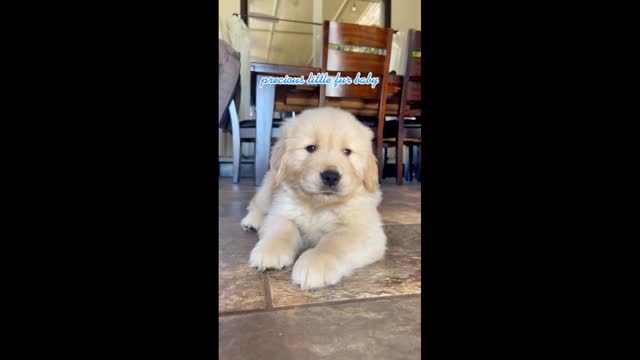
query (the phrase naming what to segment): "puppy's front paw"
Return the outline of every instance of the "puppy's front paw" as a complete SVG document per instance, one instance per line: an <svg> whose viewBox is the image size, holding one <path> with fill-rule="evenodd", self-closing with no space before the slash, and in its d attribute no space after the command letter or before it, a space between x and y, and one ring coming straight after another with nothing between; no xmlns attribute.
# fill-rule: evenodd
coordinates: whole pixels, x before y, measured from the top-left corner
<svg viewBox="0 0 640 360"><path fill-rule="evenodd" d="M337 284L344 274L340 269L338 260L334 255L322 252L315 249L310 249L303 253L296 262L292 271L292 283L299 284L302 290L319 288Z"/></svg>
<svg viewBox="0 0 640 360"><path fill-rule="evenodd" d="M241 221L241 227L246 231L257 231L261 226L263 221L264 215L257 211L250 211Z"/></svg>
<svg viewBox="0 0 640 360"><path fill-rule="evenodd" d="M281 269L292 264L295 254L293 250L284 248L280 248L272 245L266 245L258 243L251 252L249 261L249 265L256 268L261 271L268 269Z"/></svg>

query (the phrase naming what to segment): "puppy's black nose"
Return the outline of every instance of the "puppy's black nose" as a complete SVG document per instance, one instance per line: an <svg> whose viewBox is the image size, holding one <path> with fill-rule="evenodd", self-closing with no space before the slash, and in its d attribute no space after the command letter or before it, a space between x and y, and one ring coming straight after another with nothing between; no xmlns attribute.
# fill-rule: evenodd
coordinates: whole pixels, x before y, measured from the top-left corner
<svg viewBox="0 0 640 360"><path fill-rule="evenodd" d="M328 186L332 186L336 185L339 181L341 177L341 176L337 171L331 170L325 170L320 173L320 177L321 177L323 183Z"/></svg>

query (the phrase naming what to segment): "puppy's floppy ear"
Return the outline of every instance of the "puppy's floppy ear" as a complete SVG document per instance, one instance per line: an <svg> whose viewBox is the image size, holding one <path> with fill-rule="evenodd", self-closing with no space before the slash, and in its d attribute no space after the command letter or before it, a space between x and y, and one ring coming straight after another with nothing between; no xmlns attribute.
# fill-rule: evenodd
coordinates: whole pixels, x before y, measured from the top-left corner
<svg viewBox="0 0 640 360"><path fill-rule="evenodd" d="M273 147L270 160L270 171L273 171L274 177L273 188L278 187L282 180L284 176L286 166L287 152L286 153L287 148L286 143L287 143L289 123L292 119L287 119L281 124L280 128L281 136Z"/></svg>
<svg viewBox="0 0 640 360"><path fill-rule="evenodd" d="M369 153L366 158L366 165L364 175L364 185L367 191L371 192L375 192L378 188L378 173L377 160L373 153Z"/></svg>
<svg viewBox="0 0 640 360"><path fill-rule="evenodd" d="M364 185L367 191L371 192L375 192L378 188L378 172L377 161L376 157L373 152L373 148L368 153L365 160L364 180L363 178ZM367 143L373 145L374 134L372 130L366 126L362 125L362 127L367 135L362 136L370 141Z"/></svg>

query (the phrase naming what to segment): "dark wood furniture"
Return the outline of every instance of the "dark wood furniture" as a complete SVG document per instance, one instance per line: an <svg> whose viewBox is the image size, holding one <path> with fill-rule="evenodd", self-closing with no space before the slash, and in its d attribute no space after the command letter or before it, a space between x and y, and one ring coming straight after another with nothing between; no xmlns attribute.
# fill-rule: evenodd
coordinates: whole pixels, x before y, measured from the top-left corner
<svg viewBox="0 0 640 360"><path fill-rule="evenodd" d="M375 123L370 125L375 126L375 151L379 166L379 179L382 179L382 160L383 132L385 120L387 99L387 91L393 34L393 30L389 28L325 21L323 27L323 55L321 72L328 72L331 76L339 72L341 77L350 76L355 79L357 72L362 77L367 77L368 73L379 78L379 82L374 89L369 85L347 85L335 87L331 85L320 86L319 106L327 105L327 98L345 98L363 100L372 104L377 107L375 114ZM380 49L385 54L377 54L365 52L345 51L337 49L336 45L344 45ZM358 111L351 111L354 115L359 116ZM350 111L349 107L343 107L344 110Z"/></svg>
<svg viewBox="0 0 640 360"><path fill-rule="evenodd" d="M299 87L286 85L266 85L261 88L258 86L263 76L298 76L303 75L306 79L311 71L315 74L320 72L321 68L291 66L253 62L251 66L252 76L252 89L255 89L256 117L255 135L256 139L255 174L255 186L261 185L264 176L268 169L271 142L268 134L272 134L274 112L300 112L308 108L318 107L319 103L319 87L312 88L308 86ZM336 98L327 98L326 105L347 109L359 116L377 117L379 104L350 99ZM403 76L389 76L387 91L389 98L386 107L386 115L397 115L399 110L400 94L403 82Z"/></svg>
<svg viewBox="0 0 640 360"><path fill-rule="evenodd" d="M420 180L419 171L422 159L421 152L422 148L421 143L422 99L421 88L421 53L419 57L413 56L413 52L421 52L421 32L416 30L410 29L408 35L407 53L405 60L405 73L403 78L397 122L387 124L388 127L398 128L391 134L387 132L385 140L387 147L396 147L396 184L402 185L404 176L411 180L411 168L415 162L416 176ZM403 150L405 145L409 145L409 160L403 170L404 158L404 152ZM405 117L416 117L416 121L407 122Z"/></svg>

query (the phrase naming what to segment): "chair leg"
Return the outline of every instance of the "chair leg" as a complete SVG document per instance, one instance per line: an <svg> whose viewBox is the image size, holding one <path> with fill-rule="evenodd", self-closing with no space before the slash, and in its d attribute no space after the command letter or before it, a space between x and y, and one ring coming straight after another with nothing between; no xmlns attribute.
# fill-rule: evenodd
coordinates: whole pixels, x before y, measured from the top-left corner
<svg viewBox="0 0 640 360"><path fill-rule="evenodd" d="M408 145L406 147L408 155L405 162L404 172L405 176L405 181L410 182L411 180L411 172L412 156L411 147L412 146Z"/></svg>
<svg viewBox="0 0 640 360"><path fill-rule="evenodd" d="M421 148L420 144L418 144L414 146L414 161L415 177L417 181L420 181L420 172L421 156L420 151L421 153Z"/></svg>
<svg viewBox="0 0 640 360"><path fill-rule="evenodd" d="M388 148L383 146L382 151L382 158L383 156L382 167L383 171L382 172L382 179L384 176L384 168L386 167L388 159Z"/></svg>
<svg viewBox="0 0 640 360"><path fill-rule="evenodd" d="M382 151L383 146L382 139L382 134L379 134L378 138L376 141L376 154L377 162L379 166L378 173L378 181L381 182L382 176L382 169L383 171L382 162L383 164Z"/></svg>
<svg viewBox="0 0 640 360"><path fill-rule="evenodd" d="M410 159L409 166L409 181L413 181L414 179L415 159L415 146L413 143L409 148L410 156L409 154Z"/></svg>
<svg viewBox="0 0 640 360"><path fill-rule="evenodd" d="M241 150L241 145L238 114L236 109L234 100L232 100L228 108L231 120L232 130L232 179L233 183L238 183L239 179Z"/></svg>
<svg viewBox="0 0 640 360"><path fill-rule="evenodd" d="M402 138L401 139L399 135L398 140L396 146L396 184L398 185L402 185L403 183L403 175L404 167L403 169L404 159L404 144Z"/></svg>

